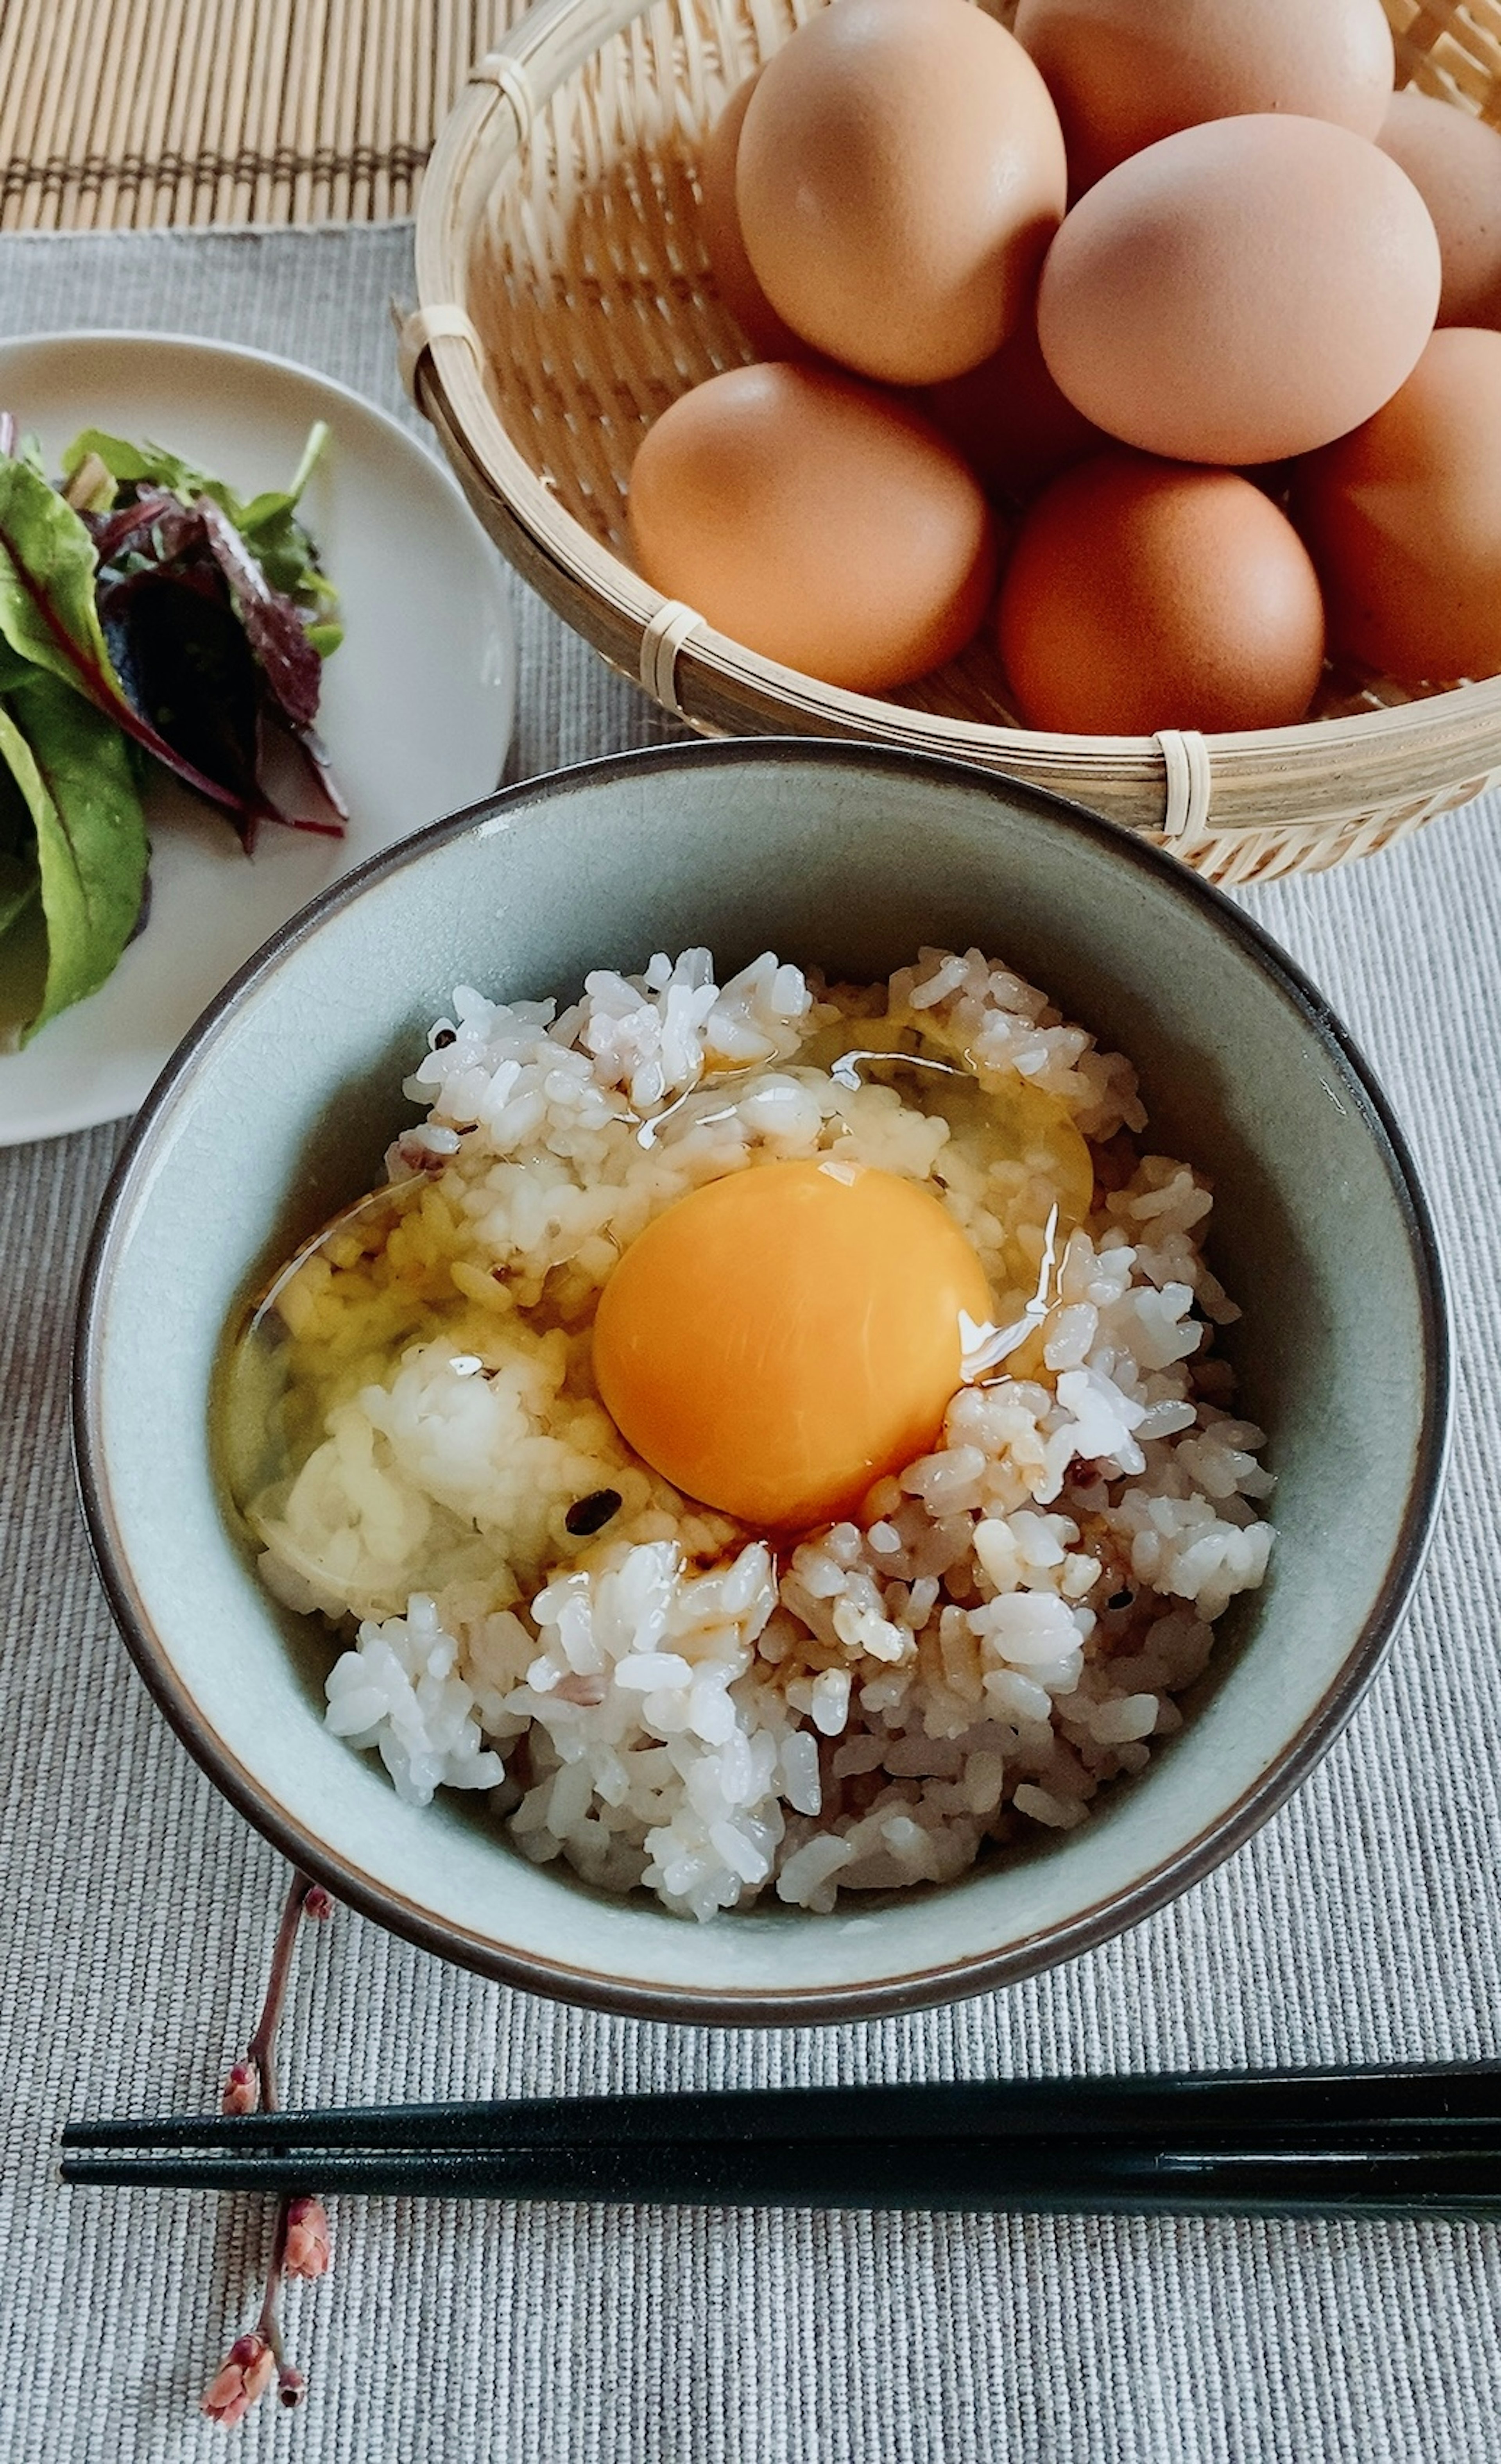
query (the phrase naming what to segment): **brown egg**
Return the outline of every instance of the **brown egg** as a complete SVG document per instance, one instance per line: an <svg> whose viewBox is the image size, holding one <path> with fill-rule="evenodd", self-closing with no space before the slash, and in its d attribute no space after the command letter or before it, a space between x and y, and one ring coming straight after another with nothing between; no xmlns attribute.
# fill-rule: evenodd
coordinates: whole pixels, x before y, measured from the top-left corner
<svg viewBox="0 0 1501 2464"><path fill-rule="evenodd" d="M1077 194L1123 160L1175 131L1220 118L1248 113L1289 112L1334 122L1374 139L1393 91L1393 41L1381 0L1020 0L1014 30L1048 82L1064 127L1072 188Z"/></svg>
<svg viewBox="0 0 1501 2464"><path fill-rule="evenodd" d="M916 678L954 657L978 627L993 591L996 539L981 485L945 439L914 408L838 372L768 362L718 375L679 399L648 433L630 473L629 523L641 571L658 589L695 607L714 627L769 659L848 690L878 693Z"/></svg>
<svg viewBox="0 0 1501 2464"><path fill-rule="evenodd" d="M1408 381L1374 417L1303 463L1295 475L1291 508L1324 583L1332 649L1406 684L1486 677L1501 671L1501 336L1490 330L1446 327L1433 336Z"/></svg>
<svg viewBox="0 0 1501 2464"><path fill-rule="evenodd" d="M1501 133L1470 113L1411 89L1395 95L1377 143L1411 178L1430 211L1439 238L1443 275L1439 324L1501 326Z"/></svg>
<svg viewBox="0 0 1501 2464"><path fill-rule="evenodd" d="M998 351L975 369L927 390L922 403L937 424L964 455L990 495L1004 502L1024 502L1050 478L1109 440L1062 395L1044 363L1031 315Z"/></svg>
<svg viewBox="0 0 1501 2464"><path fill-rule="evenodd" d="M1069 733L1152 734L1163 728L1232 731L1294 723L1306 711L1320 674L1324 643L1323 610L1313 563L1291 523L1258 488L1232 472L1162 462L1115 447L1064 473L1039 499L1022 524L1002 583L998 646L1022 714L1033 726Z"/></svg>
<svg viewBox="0 0 1501 2464"><path fill-rule="evenodd" d="M1066 176L1061 130L1041 76L1008 33L962 0L842 0L804 25L765 65L746 111L738 156L737 190L741 234L753 269L776 311L816 348L865 375L912 385L939 381L974 366L999 346L1027 310L1040 260L1063 212Z"/></svg>
<svg viewBox="0 0 1501 2464"><path fill-rule="evenodd" d="M1303 117L1261 114L1213 121L1168 137L1111 171L1069 214L1044 264L1037 312L1040 344L1052 376L1074 406L1110 433L1147 451L1189 460L1232 464L1264 462L1314 449L1368 417L1409 374L1431 329L1440 292L1439 250L1431 220L1413 184L1377 146L1342 128Z"/></svg>
<svg viewBox="0 0 1501 2464"><path fill-rule="evenodd" d="M751 266L741 238L735 190L737 156L742 121L760 75L758 70L738 88L705 140L699 162L700 231L719 297L758 353L767 359L797 359L809 349L773 310Z"/></svg>

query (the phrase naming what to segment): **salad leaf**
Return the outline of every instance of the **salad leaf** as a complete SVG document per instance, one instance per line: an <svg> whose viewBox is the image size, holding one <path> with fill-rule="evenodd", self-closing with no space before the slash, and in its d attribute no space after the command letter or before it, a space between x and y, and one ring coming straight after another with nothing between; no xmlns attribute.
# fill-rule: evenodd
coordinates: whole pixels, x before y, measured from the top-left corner
<svg viewBox="0 0 1501 2464"><path fill-rule="evenodd" d="M29 906L39 889L39 872L36 867L8 853L0 853L0 939L17 918Z"/></svg>
<svg viewBox="0 0 1501 2464"><path fill-rule="evenodd" d="M241 502L224 483L166 451L86 429L68 451L66 488L51 486L34 441L0 409L0 1043L13 1027L25 1038L102 983L149 912L149 846L137 785L143 751L229 813L248 850L262 816L338 836L342 822L283 812L277 800L294 772L282 737L339 815L343 811L314 729L323 656L338 644L337 600L295 509L327 434L315 428L290 488Z"/></svg>
<svg viewBox="0 0 1501 2464"><path fill-rule="evenodd" d="M83 430L70 445L61 461L64 482L71 482L93 456L119 486L146 486L171 494L183 506L193 507L204 497L218 508L244 540L272 588L284 594L314 618L307 636L321 656L330 655L343 636L334 616L338 594L321 570L312 539L296 516L297 506L328 439L328 425L319 420L311 429L297 472L286 490L266 492L242 501L226 483L151 442L138 446L94 428Z"/></svg>
<svg viewBox="0 0 1501 2464"><path fill-rule="evenodd" d="M214 565L206 559L192 563L143 564L123 576L101 579L98 601L105 639L127 697L181 757L234 796L247 816L268 809L256 779L261 685L253 652ZM250 843L249 825L240 834Z"/></svg>
<svg viewBox="0 0 1501 2464"><path fill-rule="evenodd" d="M0 411L0 456L15 456L32 468L39 477L46 477L39 439L33 431L19 434L14 414L9 411Z"/></svg>
<svg viewBox="0 0 1501 2464"><path fill-rule="evenodd" d="M98 989L108 978L135 929L142 908L150 848L127 745L117 728L53 672L35 669L25 681L12 685L0 699L0 752L28 809L35 837L31 889L10 912L13 923L38 889L47 933L46 975L37 1005L23 1026L24 1042L63 1008ZM25 859L9 853L7 863L25 872Z"/></svg>
<svg viewBox="0 0 1501 2464"><path fill-rule="evenodd" d="M83 520L25 461L0 458L0 635L21 658L61 679L206 798L233 811L244 810L242 800L185 759L128 701L113 668L96 605L96 551Z"/></svg>
<svg viewBox="0 0 1501 2464"><path fill-rule="evenodd" d="M166 562L199 541L202 529L201 517L167 493L152 489L103 514L83 509L81 514L101 569L116 564L128 571L136 563Z"/></svg>
<svg viewBox="0 0 1501 2464"><path fill-rule="evenodd" d="M34 831L28 807L8 769L0 762L0 940L35 897L39 885L39 873L35 856Z"/></svg>
<svg viewBox="0 0 1501 2464"><path fill-rule="evenodd" d="M96 700L109 697L113 685L94 602L95 558L93 544L81 521L27 461L11 458L0 463L0 633L22 661L44 668ZM99 683L92 688L83 680L98 673Z"/></svg>
<svg viewBox="0 0 1501 2464"><path fill-rule="evenodd" d="M240 833L250 847L256 820L269 815L298 826L337 834L339 825L284 811L268 781L264 722L282 721L337 814L343 810L312 727L320 697L322 666L297 605L270 586L232 523L212 499L201 495L189 508L168 492L143 484L138 496L103 514L83 514L100 562L95 596L106 644L128 700L181 758L232 793L245 818Z"/></svg>
<svg viewBox="0 0 1501 2464"><path fill-rule="evenodd" d="M26 681L34 671L33 664L11 649L11 644L0 634L0 693L9 691L13 684ZM6 842L6 832L3 820L0 820L0 845ZM4 771L0 768L0 792L3 792Z"/></svg>
<svg viewBox="0 0 1501 2464"><path fill-rule="evenodd" d="M4 759L0 759L0 1052L17 1048L23 1027L39 1008L44 996L47 967L46 923L39 896L40 882L35 831L29 807ZM0 645L5 659L13 658L7 646Z"/></svg>
<svg viewBox="0 0 1501 2464"><path fill-rule="evenodd" d="M297 605L288 595L271 586L239 533L212 500L205 497L200 507L209 548L226 582L235 612L276 701L296 731L311 727L318 713L322 660L310 642Z"/></svg>

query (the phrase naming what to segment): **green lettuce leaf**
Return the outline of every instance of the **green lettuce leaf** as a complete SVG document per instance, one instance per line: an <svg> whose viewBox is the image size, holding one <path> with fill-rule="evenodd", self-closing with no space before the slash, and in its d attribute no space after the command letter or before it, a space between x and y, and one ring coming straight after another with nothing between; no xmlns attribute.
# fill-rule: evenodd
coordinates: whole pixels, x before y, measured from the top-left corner
<svg viewBox="0 0 1501 2464"><path fill-rule="evenodd" d="M316 649L326 658L343 637L333 612L339 596L319 565L313 542L296 516L297 505L328 439L328 426L320 420L310 431L298 468L286 490L264 492L249 501L240 499L226 483L149 441L139 446L93 428L79 432L62 456L63 482L70 482L91 454L97 458L119 485L152 485L168 490L189 507L203 495L219 506L250 547L272 586L289 596L318 620L307 629Z"/></svg>
<svg viewBox="0 0 1501 2464"><path fill-rule="evenodd" d="M34 830L28 808L7 767L0 761L0 1050L15 1049L26 1022L34 1014L44 995L46 973L46 932L40 903Z"/></svg>
<svg viewBox="0 0 1501 2464"><path fill-rule="evenodd" d="M15 684L25 682L34 671L33 665L11 648L9 642L0 635L0 693L7 692ZM4 828L0 826L0 844L4 839Z"/></svg>
<svg viewBox="0 0 1501 2464"><path fill-rule="evenodd" d="M19 658L61 679L199 793L234 813L245 810L243 800L185 759L128 700L115 669L101 627L96 598L96 555L92 538L77 513L23 460L0 457L0 637Z"/></svg>
<svg viewBox="0 0 1501 2464"><path fill-rule="evenodd" d="M0 939L30 905L39 887L34 826L28 805L8 768L0 761ZM13 659L7 646L0 645L0 659ZM15 663L22 677L28 672L21 662Z"/></svg>
<svg viewBox="0 0 1501 2464"><path fill-rule="evenodd" d="M121 699L95 605L95 553L87 529L73 511L28 462L13 458L0 461L0 634L19 659L46 670L96 702Z"/></svg>
<svg viewBox="0 0 1501 2464"><path fill-rule="evenodd" d="M26 912L33 890L39 890L47 940L45 981L34 1010L23 1023L24 1042L61 1010L95 991L107 979L135 928L141 910L149 852L147 834L127 744L116 727L54 673L33 671L0 696L0 752L28 811L34 833L31 890L11 908L11 923ZM17 875L28 870L26 856L12 847L6 857ZM19 894L22 882L12 874L11 887Z"/></svg>
<svg viewBox="0 0 1501 2464"><path fill-rule="evenodd" d="M19 857L0 851L0 939L35 896L39 886L39 872L34 863L28 864Z"/></svg>

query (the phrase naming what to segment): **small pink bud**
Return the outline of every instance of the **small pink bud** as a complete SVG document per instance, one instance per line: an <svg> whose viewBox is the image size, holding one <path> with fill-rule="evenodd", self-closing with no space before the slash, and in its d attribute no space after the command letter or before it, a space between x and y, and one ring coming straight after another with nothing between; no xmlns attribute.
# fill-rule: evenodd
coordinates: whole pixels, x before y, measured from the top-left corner
<svg viewBox="0 0 1501 2464"><path fill-rule="evenodd" d="M284 2365L279 2372L278 2383L278 2399L283 2408L292 2409L301 2402L305 2392L305 2380L302 2373L292 2365Z"/></svg>
<svg viewBox="0 0 1501 2464"><path fill-rule="evenodd" d="M221 2101L221 2109L227 2115L245 2115L256 2110L259 2103L258 2067L252 2061L241 2060L234 2063L229 2072Z"/></svg>
<svg viewBox="0 0 1501 2464"><path fill-rule="evenodd" d="M267 2388L277 2372L275 2358L266 2340L255 2333L239 2337L203 2397L202 2412L228 2429L240 2421Z"/></svg>
<svg viewBox="0 0 1501 2464"><path fill-rule="evenodd" d="M327 2272L331 2261L329 2227L325 2210L317 2197L293 2198L288 2211L284 2260L285 2272L289 2277L316 2278Z"/></svg>
<svg viewBox="0 0 1501 2464"><path fill-rule="evenodd" d="M333 1914L334 1903L328 1892L320 1884L315 1883L308 1891L303 1903L303 1915L313 1922L326 1922Z"/></svg>

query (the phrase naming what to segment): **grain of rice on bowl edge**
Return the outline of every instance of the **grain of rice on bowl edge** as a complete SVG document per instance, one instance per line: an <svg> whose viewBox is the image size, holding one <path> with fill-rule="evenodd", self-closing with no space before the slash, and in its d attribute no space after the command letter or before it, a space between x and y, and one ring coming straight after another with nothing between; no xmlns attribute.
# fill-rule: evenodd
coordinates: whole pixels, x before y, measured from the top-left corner
<svg viewBox="0 0 1501 2464"><path fill-rule="evenodd" d="M953 1880L982 1849L1083 1823L1093 1796L1182 1723L1173 1698L1204 1669L1220 1612L1264 1578L1270 1540L1261 1431L1239 1419L1213 1331L1238 1315L1200 1252L1212 1197L1189 1165L1150 1153L1134 1071L993 958L928 950L881 987L830 986L768 954L718 987L709 953L694 949L635 978L591 974L578 1004L495 1003L463 987L407 1089L430 1112L386 1156L393 1200L302 1265L279 1294L280 1438L242 1499L265 1582L283 1603L332 1620L345 1643L327 1679L329 1727L382 1758L401 1796L424 1804L439 1787L484 1791L515 1847L616 1893L646 1887L673 1911L704 1920L765 1895L826 1913L840 1893ZM926 1188L979 1256L992 1296L915 1459L898 1461L832 1521L767 1531L687 1496L629 1443L600 1399L591 1338L602 1289L642 1230L710 1182L815 1159L850 1186L869 1173ZM804 1322L787 1360L817 1435L860 1453L848 1379L832 1377ZM809 1262L762 1240L724 1292L730 1318L754 1285L780 1297ZM739 1427L740 1397L712 1394L716 1425Z"/></svg>

